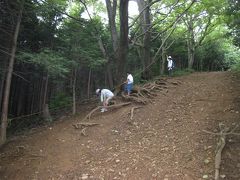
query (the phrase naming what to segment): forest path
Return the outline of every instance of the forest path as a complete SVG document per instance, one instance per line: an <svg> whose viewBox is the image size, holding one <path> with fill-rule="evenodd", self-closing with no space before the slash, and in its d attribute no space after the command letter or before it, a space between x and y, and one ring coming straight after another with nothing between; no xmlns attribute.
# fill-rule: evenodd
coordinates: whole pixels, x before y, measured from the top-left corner
<svg viewBox="0 0 240 180"><path fill-rule="evenodd" d="M205 133L201 130L218 132L218 125L221 121L229 127L233 127L240 122L240 78L230 72L212 72L210 73L196 73L186 76L170 78L172 80L180 82L178 86L170 85L166 94L159 92L152 103L134 111L134 115L131 121L129 116L132 106L128 106L114 111L94 115L90 122L95 122L101 125L88 128L86 132L87 136L82 136L80 130L73 128L72 124L80 121L83 116L56 122L53 126L41 128L34 133L23 137L18 137L16 141L9 142L0 152L0 179L16 180L37 179L41 180L50 179L55 180L76 179L118 179L141 180L157 179L164 180L201 180L204 176L213 179L214 175L214 159L216 143L216 136ZM221 173L221 177L230 180L240 180L240 136L230 136L223 152Z"/></svg>

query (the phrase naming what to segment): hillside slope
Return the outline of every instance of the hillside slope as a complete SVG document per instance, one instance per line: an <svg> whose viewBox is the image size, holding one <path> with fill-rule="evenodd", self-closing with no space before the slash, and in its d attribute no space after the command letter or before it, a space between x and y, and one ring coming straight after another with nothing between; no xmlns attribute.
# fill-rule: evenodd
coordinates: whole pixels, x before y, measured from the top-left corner
<svg viewBox="0 0 240 180"><path fill-rule="evenodd" d="M229 72L213 72L209 73L196 73L186 76L168 79L181 83L177 85L168 85L168 92L159 92L152 102L134 111L133 119L130 119L130 113L133 106L127 106L116 110L95 114L89 122L99 123L99 125L87 128L86 136L82 136L81 131L72 126L83 118L91 109L86 110L82 115L75 118L60 121L49 127L42 128L33 133L8 143L0 152L0 179L42 179L117 179L146 180L150 179L179 180L202 179L206 177L213 180L214 174L214 160L217 136L203 132L203 130L218 132L219 123L224 123L227 127L232 128L240 124L240 79ZM230 180L240 180L240 136L229 136L223 152L221 171L221 177ZM235 131L240 132L240 127Z"/></svg>

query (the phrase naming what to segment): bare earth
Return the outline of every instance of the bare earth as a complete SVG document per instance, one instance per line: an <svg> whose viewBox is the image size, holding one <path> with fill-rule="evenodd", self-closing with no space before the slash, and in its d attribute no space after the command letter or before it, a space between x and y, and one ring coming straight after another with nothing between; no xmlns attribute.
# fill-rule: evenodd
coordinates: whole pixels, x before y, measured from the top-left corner
<svg viewBox="0 0 240 180"><path fill-rule="evenodd" d="M124 107L103 113L95 113L89 122L93 122L101 124L86 129L86 136L81 135L80 129L75 129L72 125L80 121L93 107L83 107L78 111L86 110L78 116L73 118L66 118L47 127L43 127L24 136L18 137L6 144L0 151L0 179L17 180L24 180L33 179L42 180L49 179L53 180L78 179L103 179L107 180L116 179L141 180L157 179L162 180L189 180L214 179L214 172L215 151L217 144L217 136L202 131L219 132L219 123L223 123L231 129L240 123L240 78L230 72L214 72L210 73L196 73L187 76L170 78L169 81L178 82L178 85L168 84L168 92L160 92L151 103L135 110L131 121L130 112L134 105ZM220 172L220 179L231 180L240 180L240 136L232 135L227 137L227 142L222 154L222 162ZM240 126L235 131L240 133Z"/></svg>

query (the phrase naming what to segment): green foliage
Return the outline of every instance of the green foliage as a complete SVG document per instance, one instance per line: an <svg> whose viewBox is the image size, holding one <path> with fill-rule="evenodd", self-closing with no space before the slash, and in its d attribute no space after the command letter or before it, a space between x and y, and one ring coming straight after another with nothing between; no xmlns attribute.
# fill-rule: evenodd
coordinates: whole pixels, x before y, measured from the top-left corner
<svg viewBox="0 0 240 180"><path fill-rule="evenodd" d="M134 78L134 84L139 84L147 82L146 81L142 79L141 75L141 73L142 75L141 70L139 70L137 71L132 74Z"/></svg>
<svg viewBox="0 0 240 180"><path fill-rule="evenodd" d="M185 68L187 69L179 70L174 70L173 72L173 76L179 76L188 75L194 72L194 70L193 69Z"/></svg>
<svg viewBox="0 0 240 180"><path fill-rule="evenodd" d="M55 95L51 100L50 98L49 108L52 109L61 108L68 107L72 105L72 98L66 94L62 92L59 92L59 93Z"/></svg>
<svg viewBox="0 0 240 180"><path fill-rule="evenodd" d="M240 73L240 62L238 62L238 63L232 66L232 70L233 70Z"/></svg>
<svg viewBox="0 0 240 180"><path fill-rule="evenodd" d="M200 70L206 71L207 69L208 71L223 70L231 69L237 64L238 64L240 57L239 52L239 48L233 45L231 39L227 39L224 37L219 36L218 33L213 33L206 41L203 46L199 47L196 54L197 63L201 65ZM219 40L215 40L213 39L218 39Z"/></svg>
<svg viewBox="0 0 240 180"><path fill-rule="evenodd" d="M236 45L240 47L240 30L239 32L240 26L240 1L236 0L228 0L228 6L226 7L225 18L225 22L227 23L231 30L231 35L234 39L235 46Z"/></svg>
<svg viewBox="0 0 240 180"><path fill-rule="evenodd" d="M225 54L226 64L227 62L228 67L231 67L229 68L235 71L240 71L240 49L235 47L236 48L232 47L234 48L232 49Z"/></svg>
<svg viewBox="0 0 240 180"><path fill-rule="evenodd" d="M23 52L19 53L17 57L21 62L33 64L33 65L38 66L46 71L52 76L61 76L63 77L69 72L70 68L69 70L70 61L64 57L64 56L59 53L58 52L47 49L45 49L39 53L35 53Z"/></svg>
<svg viewBox="0 0 240 180"><path fill-rule="evenodd" d="M91 68L92 69L98 68L102 66L102 65L106 63L106 61L103 57L98 44L97 39L95 36L97 29L95 29L97 26L99 31L103 30L103 27L101 30L101 22L97 19L93 19L91 23L89 22L85 22L86 24L84 25L78 22L68 19L63 23L61 28L58 33L59 41L59 46L58 48L62 50L68 58L73 60L75 64Z"/></svg>
<svg viewBox="0 0 240 180"><path fill-rule="evenodd" d="M219 43L217 42L210 42L206 44L204 45L206 46L200 47L198 48L196 57L198 58L198 63L200 60L201 67L198 69L205 71L211 71L220 70L223 68L224 62L224 51L222 51L222 49ZM211 51L208 50L211 49Z"/></svg>

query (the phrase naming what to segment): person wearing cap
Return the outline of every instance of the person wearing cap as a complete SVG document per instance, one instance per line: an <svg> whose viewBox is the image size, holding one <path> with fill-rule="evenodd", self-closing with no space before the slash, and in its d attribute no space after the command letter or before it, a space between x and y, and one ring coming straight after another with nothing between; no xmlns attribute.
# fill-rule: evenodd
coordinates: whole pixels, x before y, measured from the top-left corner
<svg viewBox="0 0 240 180"><path fill-rule="evenodd" d="M109 102L114 96L114 95L110 90L106 89L97 89L96 92L97 95L100 96L100 99L103 104L104 107L101 109L101 112L103 112L107 111L107 107L109 103Z"/></svg>
<svg viewBox="0 0 240 180"><path fill-rule="evenodd" d="M128 71L127 73L127 79L125 83L126 83L125 86L125 90L129 96L133 88L133 77Z"/></svg>
<svg viewBox="0 0 240 180"><path fill-rule="evenodd" d="M169 76L173 75L172 74L173 66L173 61L171 56L168 56L167 59L168 63L167 67L168 67Z"/></svg>

